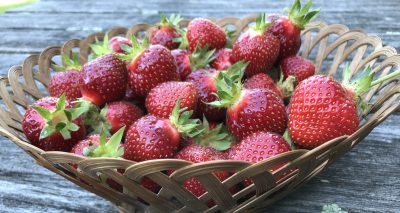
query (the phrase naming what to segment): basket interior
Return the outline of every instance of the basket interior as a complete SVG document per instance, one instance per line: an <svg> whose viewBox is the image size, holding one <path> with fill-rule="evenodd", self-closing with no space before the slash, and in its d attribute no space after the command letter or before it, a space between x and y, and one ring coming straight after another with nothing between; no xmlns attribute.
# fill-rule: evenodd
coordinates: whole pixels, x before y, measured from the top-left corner
<svg viewBox="0 0 400 213"><path fill-rule="evenodd" d="M237 161L219 161L196 164L179 160L156 160L137 163L121 159L92 159L59 152L46 152L30 145L21 131L21 120L27 106L42 97L48 95L47 88L52 72L51 64L60 64L60 53L70 55L74 52L79 53L81 62L86 62L90 52L89 44L94 43L96 36L100 41L105 33L95 33L83 39L71 39L59 47L49 47L37 55L30 55L21 66L11 67L7 78L3 76L0 81L0 133L8 137L34 158L38 163L86 189L106 198L124 210L129 211L133 208L140 210L150 208L136 201L137 196L151 205L150 209L182 211L211 211L236 209L242 210L261 205L268 205L284 196L318 173L365 137L389 115L400 108L399 99L400 88L398 77L374 87L362 97L369 105L368 109L361 114L362 123L354 135L337 138L311 151L297 150L274 157L256 164ZM344 65L348 63L355 78L369 65L376 74L376 79L400 68L400 57L394 48L382 45L380 38L368 35L359 30L349 30L346 26L338 24L328 25L319 22L312 24L302 32L302 44L299 55L314 61L317 73L327 75L340 79ZM242 19L234 18L227 18L216 20L219 25L237 32L232 42L255 21L255 16L249 16ZM129 28L120 27L111 29L108 33L110 37L121 35L142 37L151 26L147 24L139 24ZM207 193L198 198L183 188L180 183L190 177L195 177L207 188ZM105 174L124 186L124 193L118 192L102 184L97 177L98 173ZM142 177L150 178L162 187L161 191L157 194L143 188L140 184ZM233 194L229 193L229 188L241 182L249 176L255 184ZM212 173L216 171L230 171L236 173L221 183ZM209 210L205 204L212 197L217 204ZM72 162L80 165L81 173L70 166ZM274 166L286 164L275 172L269 172ZM171 176L167 176L163 171L176 170ZM116 169L125 169L125 174L118 173ZM189 20L183 20L180 25L186 26ZM254 191L256 196L249 197Z"/></svg>

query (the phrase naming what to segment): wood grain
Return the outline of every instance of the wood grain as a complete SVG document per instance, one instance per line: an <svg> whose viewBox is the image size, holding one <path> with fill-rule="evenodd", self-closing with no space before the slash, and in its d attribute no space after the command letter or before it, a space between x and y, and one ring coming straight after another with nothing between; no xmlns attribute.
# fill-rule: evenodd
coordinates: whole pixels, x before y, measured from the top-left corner
<svg viewBox="0 0 400 213"><path fill-rule="evenodd" d="M116 25L129 26L138 22L157 22L159 13L181 12L186 17L206 16L221 17L229 15L242 17L248 14L262 11L271 12L279 12L283 7L288 6L290 1L259 2L231 1L189 1L184 4L173 1L154 0L131 3L120 2L115 4L105 0L87 1L46 1L19 8L0 16L0 34L2 38L0 42L0 74L6 74L8 67L20 63L30 53L37 52L50 45L60 44L64 40L76 37L82 37L92 32L106 29ZM318 212L325 203L336 203L350 212L400 212L400 175L398 151L400 147L400 115L396 114L379 126L363 142L320 175L294 193L266 211L271 212ZM58 176L32 163L31 159L12 143L2 139L0 153L0 212L114 212L113 207L102 199L82 190ZM393 11L400 2L393 0L382 2L378 8L376 1L316 1L316 5L322 8L321 18L329 23L342 23L354 28L361 28L370 33L381 37L385 44L400 49L400 31L399 14ZM32 171L26 175L26 170Z"/></svg>

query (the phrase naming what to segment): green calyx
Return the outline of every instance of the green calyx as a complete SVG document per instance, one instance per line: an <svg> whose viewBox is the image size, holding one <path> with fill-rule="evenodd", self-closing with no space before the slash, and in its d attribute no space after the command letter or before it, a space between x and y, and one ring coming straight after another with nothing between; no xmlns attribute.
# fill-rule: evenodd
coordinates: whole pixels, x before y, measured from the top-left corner
<svg viewBox="0 0 400 213"><path fill-rule="evenodd" d="M281 73L280 78L277 84L278 88L279 88L284 99L290 99L293 93L295 88L296 78L295 76L288 76L284 81L284 76L282 72Z"/></svg>
<svg viewBox="0 0 400 213"><path fill-rule="evenodd" d="M375 76L375 74L369 65L356 79L352 81L351 78L351 74L352 74L348 64L347 63L343 72L343 76L342 85L348 90L352 93L354 94L354 98L359 107L363 110L367 108L368 104L362 101L362 100L361 96L369 91L370 88L400 75L400 70L395 71L391 73L376 80L373 80Z"/></svg>
<svg viewBox="0 0 400 213"><path fill-rule="evenodd" d="M62 55L61 57L62 57L63 66L57 65L52 65L52 68L56 71L63 71L72 70L81 71L82 67L82 66L79 62L79 56L77 53L73 53L72 55L72 59L66 55Z"/></svg>
<svg viewBox="0 0 400 213"><path fill-rule="evenodd" d="M289 133L288 129L286 129L285 134L284 132L283 137L287 143L288 143L291 148L291 150L297 150L297 146L295 144L292 140Z"/></svg>
<svg viewBox="0 0 400 213"><path fill-rule="evenodd" d="M100 110L97 106L86 100L82 99L78 99L76 102L77 104L76 111L77 109L80 113L85 115L84 124L90 128L87 130L93 134L105 132L107 136L111 136L110 135L111 124L108 121L106 117L107 112L108 108L107 105L102 109Z"/></svg>
<svg viewBox="0 0 400 213"><path fill-rule="evenodd" d="M222 151L230 148L231 144L234 142L234 138L223 124L218 124L215 128L210 130L209 124L206 118L204 116L203 119L202 128L205 130L202 132L194 138L195 142L200 145L204 146L208 146L220 151Z"/></svg>
<svg viewBox="0 0 400 213"><path fill-rule="evenodd" d="M201 121L198 119L191 119L194 110L186 111L186 108L180 108L181 100L180 98L175 105L173 110L169 118L170 122L174 125L182 137L186 138L184 137L192 138L200 134L200 133L204 131L204 130L201 126Z"/></svg>
<svg viewBox="0 0 400 213"><path fill-rule="evenodd" d="M179 38L175 38L174 37L173 42L180 43L179 47L178 48L183 50L188 49L188 45L189 46L185 31L181 29L178 29L178 34L179 32L180 36Z"/></svg>
<svg viewBox="0 0 400 213"><path fill-rule="evenodd" d="M319 9L315 10L310 10L313 4L312 0L309 0L302 8L300 0L295 0L291 8L285 10L288 12L288 16L291 22L296 25L296 27L300 29L304 29L307 24L318 15L320 11Z"/></svg>
<svg viewBox="0 0 400 213"><path fill-rule="evenodd" d="M192 67L192 71L193 71L206 67L211 61L215 59L214 53L215 51L215 49L208 51L208 45L207 45L202 48L197 43L195 51L191 54L189 56L190 63Z"/></svg>
<svg viewBox="0 0 400 213"><path fill-rule="evenodd" d="M122 148L121 146L121 142L125 128L126 127L123 127L117 131L114 135L112 135L108 142L106 140L107 136L105 131L102 131L100 138L99 145L95 145L88 147L86 147L83 151L84 155L90 157L110 157L117 158L123 156L124 150L123 146Z"/></svg>
<svg viewBox="0 0 400 213"><path fill-rule="evenodd" d="M103 55L112 53L112 49L109 46L109 39L108 34L105 34L103 41L100 42L97 37L95 38L96 42L93 44L91 44L89 45L92 51L92 52L89 56L89 61L93 60Z"/></svg>
<svg viewBox="0 0 400 213"><path fill-rule="evenodd" d="M73 108L69 109L65 109L65 105L66 97L63 93L59 98L53 111L50 111L44 107L34 106L31 107L38 112L46 122L46 124L42 130L39 137L40 140L48 137L54 133L59 132L65 140L70 139L71 137L71 132L79 131L79 126L71 122L82 114L77 113Z"/></svg>
<svg viewBox="0 0 400 213"><path fill-rule="evenodd" d="M131 61L135 58L143 51L149 47L149 39L146 35L144 38L141 43L133 34L131 40L132 44L132 47L122 44L121 47L126 53L127 54L118 54L117 57L118 58L122 60L130 62Z"/></svg>
<svg viewBox="0 0 400 213"><path fill-rule="evenodd" d="M266 15L267 14L263 13L259 15L258 15L256 19L256 23L255 26L251 27L250 29L258 33L262 34L272 23L271 21L267 21L266 19Z"/></svg>
<svg viewBox="0 0 400 213"><path fill-rule="evenodd" d="M231 66L227 71L223 71L219 73L217 77L215 78L217 90L216 97L217 95L218 100L208 103L209 105L220 108L227 108L234 105L240 98L243 90L242 80L247 63L242 62L240 61Z"/></svg>
<svg viewBox="0 0 400 213"><path fill-rule="evenodd" d="M179 15L173 14L171 14L169 18L163 14L161 14L160 19L160 23L155 26L167 26L172 27L178 30L179 30L179 23L183 20L182 17L178 14Z"/></svg>

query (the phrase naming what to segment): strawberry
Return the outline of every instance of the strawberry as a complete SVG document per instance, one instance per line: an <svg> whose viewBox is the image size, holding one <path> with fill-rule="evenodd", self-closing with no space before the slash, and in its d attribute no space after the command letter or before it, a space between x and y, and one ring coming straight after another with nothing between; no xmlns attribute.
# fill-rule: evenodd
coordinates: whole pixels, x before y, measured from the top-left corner
<svg viewBox="0 0 400 213"><path fill-rule="evenodd" d="M228 158L229 159L231 159L232 156L235 155L235 154L240 146L240 143L235 143L233 144L232 144L230 148L224 151L224 152Z"/></svg>
<svg viewBox="0 0 400 213"><path fill-rule="evenodd" d="M216 79L220 71L210 68L206 69L201 69L191 73L186 80L193 83L197 91L199 99L197 108L198 112L198 117L205 116L208 120L213 121L221 121L225 116L225 109L211 106L206 103L211 102L218 100L215 94L217 92ZM233 75L240 71L239 70L244 68L245 65L242 63L238 63L228 69L229 75Z"/></svg>
<svg viewBox="0 0 400 213"><path fill-rule="evenodd" d="M198 44L203 48L208 44L209 49L220 49L225 47L227 40L225 31L220 27L211 21L207 19L201 18L195 18L188 24L186 36L188 43L190 52L193 52Z"/></svg>
<svg viewBox="0 0 400 213"><path fill-rule="evenodd" d="M347 65L343 73L343 80L342 84L330 77L319 75L312 76L304 80L296 87L290 104L289 123L288 127L290 135L295 144L302 148L312 149L332 139L345 135L350 135L356 131L360 122L358 114L358 110L363 110L367 103L363 103L360 97L369 90L370 87L377 85L400 74L400 70L393 72L374 81L373 82L374 74L369 66L355 81L350 81L351 73Z"/></svg>
<svg viewBox="0 0 400 213"><path fill-rule="evenodd" d="M106 134L104 130L101 135L97 134L89 136L84 140L79 141L72 149L71 152L77 155L92 157L105 157L118 158L122 156L124 147L121 141L125 127L123 127L118 131L111 137L106 137ZM107 183L110 187L118 191L122 192L122 186L117 182L110 178L108 178L103 173L99 175L100 180ZM122 173L125 171L119 168L118 172ZM77 168L76 164L73 165L73 167Z"/></svg>
<svg viewBox="0 0 400 213"><path fill-rule="evenodd" d="M50 81L48 89L50 96L55 97L59 97L63 94L67 95L66 96L67 100L71 101L76 99L82 97L80 89L80 78L81 80L80 73L82 67L79 63L79 59L77 54L74 54L72 59L65 55L62 55L62 59L65 66L55 66L53 69L57 71L55 75L53 75Z"/></svg>
<svg viewBox="0 0 400 213"><path fill-rule="evenodd" d="M217 50L214 55L214 60L211 61L210 64L211 67L218 70L225 70L229 68L233 63L232 56L232 50L227 48L224 48Z"/></svg>
<svg viewBox="0 0 400 213"><path fill-rule="evenodd" d="M265 29L272 23L265 21L265 14L261 14L261 15L257 17L256 24L254 27L250 27L247 31L243 33L235 43L233 47L232 58L233 62L236 62L242 60L249 63L244 74L248 77L263 72L269 71L273 66L279 54L279 50L280 46L279 39L270 33L264 33Z"/></svg>
<svg viewBox="0 0 400 213"><path fill-rule="evenodd" d="M155 25L150 31L150 36L149 34L150 42L150 43L154 45L157 44L162 45L170 50L175 49L179 47L179 42L176 42L176 39L180 38L179 28L179 24L182 19L180 15L176 15L172 14L168 19L165 15L161 15L161 18L160 23Z"/></svg>
<svg viewBox="0 0 400 213"><path fill-rule="evenodd" d="M151 114L161 118L168 118L171 114L177 101L181 100L180 108L184 108L188 110L196 111L197 106L198 98L197 92L193 84L189 82L184 82L170 81L158 85L151 90L146 98L145 104L149 114Z"/></svg>
<svg viewBox="0 0 400 213"><path fill-rule="evenodd" d="M202 131L199 127L200 119L189 119L192 115L193 111L187 111L181 112L185 109L180 110L179 107L181 105L180 100L178 100L173 110L169 119L160 118L153 115L147 115L141 118L131 125L127 133L125 148L124 158L133 161L141 161L155 159L170 158L174 156L178 148L181 138L193 137L197 135Z"/></svg>
<svg viewBox="0 0 400 213"><path fill-rule="evenodd" d="M179 49L173 50L171 52L173 56L174 57L178 67L178 71L182 80L186 80L187 76L193 71L195 71L199 69L205 68L214 58L213 53L214 55L215 50L208 51L208 45L207 45L203 48L202 48L198 45L193 53L191 53L187 50L183 50Z"/></svg>
<svg viewBox="0 0 400 213"><path fill-rule="evenodd" d="M273 79L267 74L263 73L260 73L255 75L245 80L244 84L244 88L249 89L268 89L272 91L280 97L284 97L283 96L280 89Z"/></svg>
<svg viewBox="0 0 400 213"><path fill-rule="evenodd" d="M314 64L310 61L300 56L290 56L288 57L283 59L280 63L280 67L284 76L285 80L289 76L293 76L296 78L296 82L300 82L309 77L315 74L315 69Z"/></svg>
<svg viewBox="0 0 400 213"><path fill-rule="evenodd" d="M161 83L169 81L179 81L180 77L178 72L176 62L168 49L160 45L153 45L149 46L147 36L140 45L137 40L133 35L132 42L132 49L126 46L122 46L129 52L125 55L119 55L119 58L128 62L128 82L130 87L134 93L141 97L145 97L151 89Z"/></svg>
<svg viewBox="0 0 400 213"><path fill-rule="evenodd" d="M211 106L227 108L226 124L230 132L239 140L255 132L262 131L271 131L282 135L286 129L287 117L282 99L271 90L263 89L256 89L252 90L244 89L242 85L239 77L230 77L224 72L220 72L217 78L217 95L219 100L209 103ZM239 75L243 76L243 71L242 69Z"/></svg>
<svg viewBox="0 0 400 213"><path fill-rule="evenodd" d="M106 54L89 62L83 66L82 73L82 81L81 90L83 98L99 106L100 106L106 103L122 99L125 94L127 82L127 71L125 63L111 54Z"/></svg>
<svg viewBox="0 0 400 213"><path fill-rule="evenodd" d="M108 46L112 51L114 53L118 53L122 54L127 53L123 50L122 45L127 45L125 46L131 47L132 45L131 40L128 39L124 37L118 36L116 36L111 38L108 44Z"/></svg>
<svg viewBox="0 0 400 213"><path fill-rule="evenodd" d="M281 135L275 133L262 131L260 132L255 132L249 135L242 140L236 147L236 151L232 153L229 157L229 159L234 160L238 160L256 163L277 155L291 150L291 147L289 145ZM248 186L253 182L249 179L245 179L244 183L246 187ZM277 169L276 167L272 170Z"/></svg>
<svg viewBox="0 0 400 213"><path fill-rule="evenodd" d="M89 61L91 61L101 56L108 54L116 53L117 54L124 54L126 53L124 49L126 49L126 47L131 47L132 45L131 41L128 39L120 36L116 36L112 38L109 40L108 34L105 34L105 35L102 41L99 41L96 36L95 41L96 39L95 43L90 45L91 50L92 52L89 56Z"/></svg>
<svg viewBox="0 0 400 213"><path fill-rule="evenodd" d="M194 163L206 162L216 160L227 160L225 154L210 147L200 145L196 144L192 144L184 148L175 155L175 158L190 161ZM207 191L200 182L196 178L192 177L184 181L183 186L189 191L196 196L199 197ZM227 179L230 175L230 173L225 171L221 171L213 173L220 181ZM210 207L214 205L214 202L211 200L207 202Z"/></svg>
<svg viewBox="0 0 400 213"><path fill-rule="evenodd" d="M312 0L308 1L304 7L301 7L300 0L295 0L291 8L288 12L288 17L277 15L272 15L267 18L274 21L265 31L274 35L279 39L280 43L280 47L279 56L277 62L287 57L292 55L296 55L301 45L300 33L310 21L316 17L320 10L309 11L312 5Z"/></svg>
<svg viewBox="0 0 400 213"><path fill-rule="evenodd" d="M290 76L284 80L282 74L279 82L275 83L275 81L267 74L263 73L259 73L245 80L244 84L244 88L249 89L267 89L272 91L277 95L283 99L288 102L293 92L294 88L295 81L295 77L291 76Z"/></svg>
<svg viewBox="0 0 400 213"><path fill-rule="evenodd" d="M30 142L35 146L46 151L62 151L69 152L74 145L80 140L84 138L86 133L85 127L83 124L83 120L79 114L75 113L70 102L66 101L66 95L61 95L59 99L52 97L46 97L38 100L33 105L29 106L24 115L22 122L22 128L25 135Z"/></svg>

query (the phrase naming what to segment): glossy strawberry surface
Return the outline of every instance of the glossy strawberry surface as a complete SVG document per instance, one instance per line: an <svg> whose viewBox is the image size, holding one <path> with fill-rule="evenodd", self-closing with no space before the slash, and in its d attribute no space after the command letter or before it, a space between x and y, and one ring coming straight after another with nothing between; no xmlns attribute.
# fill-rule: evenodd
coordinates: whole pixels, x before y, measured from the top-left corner
<svg viewBox="0 0 400 213"><path fill-rule="evenodd" d="M274 92L279 96L282 97L282 94L280 90L274 80L267 74L263 73L259 73L245 80L244 84L244 88L249 89L268 89Z"/></svg>
<svg viewBox="0 0 400 213"><path fill-rule="evenodd" d="M179 132L175 128L167 119L162 119L152 115L146 115L138 120L133 124L130 127L127 133L125 144L124 158L129 160L138 161L142 161L146 160L168 158L172 158L178 149L180 138Z"/></svg>
<svg viewBox="0 0 400 213"><path fill-rule="evenodd" d="M225 70L229 68L233 63L232 56L232 50L227 48L224 48L217 50L214 55L215 59L214 60L210 62L210 66L218 70Z"/></svg>
<svg viewBox="0 0 400 213"><path fill-rule="evenodd" d="M189 111L190 110L196 111L197 106L198 102L198 97L195 85L189 82L183 82L171 81L160 84L151 90L148 95L145 102L146 107L149 113L153 115L157 116L161 118L169 118L174 107L176 103L179 99L181 100L180 109L185 108Z"/></svg>
<svg viewBox="0 0 400 213"><path fill-rule="evenodd" d="M82 97L82 95L80 89L81 79L81 75L80 71L71 69L71 70L56 72L52 77L49 84L49 88L48 88L50 96L55 97L59 97L63 94L65 94L68 100L73 101L71 100L75 100L78 98Z"/></svg>
<svg viewBox="0 0 400 213"><path fill-rule="evenodd" d="M360 122L358 118L356 105L353 96L350 97L341 84L334 79L330 77L319 75L315 75L301 82L297 87L292 97L290 104L289 122L288 126L290 135L293 141L300 147L310 149L314 148L334 138L345 135L350 135L356 131Z"/></svg>
<svg viewBox="0 0 400 213"><path fill-rule="evenodd" d="M287 117L284 105L282 99L270 90L262 89L257 89L253 90L243 90L241 97L234 106L230 107L227 111L226 124L230 132L239 140L255 132L262 131L268 131L283 134L286 128L287 122Z"/></svg>
<svg viewBox="0 0 400 213"><path fill-rule="evenodd" d="M274 35L279 39L280 45L280 50L279 55L277 61L279 61L289 56L296 55L300 48L301 44L301 38L300 36L301 30L298 28L285 16L273 15L268 18L276 20L267 28L266 32L270 33Z"/></svg>
<svg viewBox="0 0 400 213"><path fill-rule="evenodd" d="M157 44L161 45L171 50L175 49L179 47L179 42L174 42L174 38L175 39L180 37L180 35L174 27L166 26L162 26L154 28L150 31L149 38L150 36L150 43L154 45Z"/></svg>
<svg viewBox="0 0 400 213"><path fill-rule="evenodd" d="M250 30L243 33L235 43L233 47L232 59L234 63L242 60L249 63L245 71L245 75L248 77L254 76L253 75L271 70L279 55L279 50L280 46L279 39L273 35L269 33L265 33L263 34Z"/></svg>
<svg viewBox="0 0 400 213"><path fill-rule="evenodd" d="M176 63L170 51L166 48L160 45L152 45L143 51L129 63L128 68L129 81L129 85L135 94L144 97L149 93L151 89L161 83L169 81L179 81L180 77L178 72Z"/></svg>
<svg viewBox="0 0 400 213"><path fill-rule="evenodd" d="M189 57L190 53L188 50L176 49L174 50L172 50L171 53L173 56L177 64L177 70L180 76L181 80L186 80L187 76L192 72L192 69Z"/></svg>
<svg viewBox="0 0 400 213"><path fill-rule="evenodd" d="M86 99L99 106L104 104L110 102L122 99L125 95L127 82L127 71L126 64L111 54L106 54L84 65L82 71L82 81L81 88L82 96Z"/></svg>
<svg viewBox="0 0 400 213"><path fill-rule="evenodd" d="M131 124L132 125L136 120L137 120L141 117L142 117L144 113L143 112L140 108L135 105L128 102L122 101L116 101L118 102L113 102L108 104L107 106L107 110L106 117L111 126L110 133L113 134L119 130L121 128L125 126L125 135Z"/></svg>
<svg viewBox="0 0 400 213"><path fill-rule="evenodd" d="M311 61L304 58L300 56L290 56L288 57L283 59L280 63L280 67L286 79L289 76L293 76L297 79L296 80L298 83L311 76L315 74L315 67L313 63Z"/></svg>
<svg viewBox="0 0 400 213"><path fill-rule="evenodd" d="M130 47L132 46L132 44L130 40L124 37L119 36L115 36L109 40L109 48L113 51L111 52L123 54L126 53L121 46L122 45L126 45Z"/></svg>
<svg viewBox="0 0 400 213"><path fill-rule="evenodd" d="M207 19L201 18L194 18L189 24L187 30L187 38L189 45L189 49L192 53L196 49L196 45L199 43L200 47L208 46L210 50L215 49L220 49L225 47L226 43L226 35L223 29L211 21Z"/></svg>
<svg viewBox="0 0 400 213"><path fill-rule="evenodd" d="M206 116L207 120L214 121L222 121L225 116L225 109L221 108L214 107L207 104L207 103L218 100L216 99L218 98L214 95L217 91L216 83L214 78L218 75L219 71L212 69L203 69L195 71L188 76L187 81L192 82L196 89L198 94L199 100L198 102L197 113L199 117Z"/></svg>

